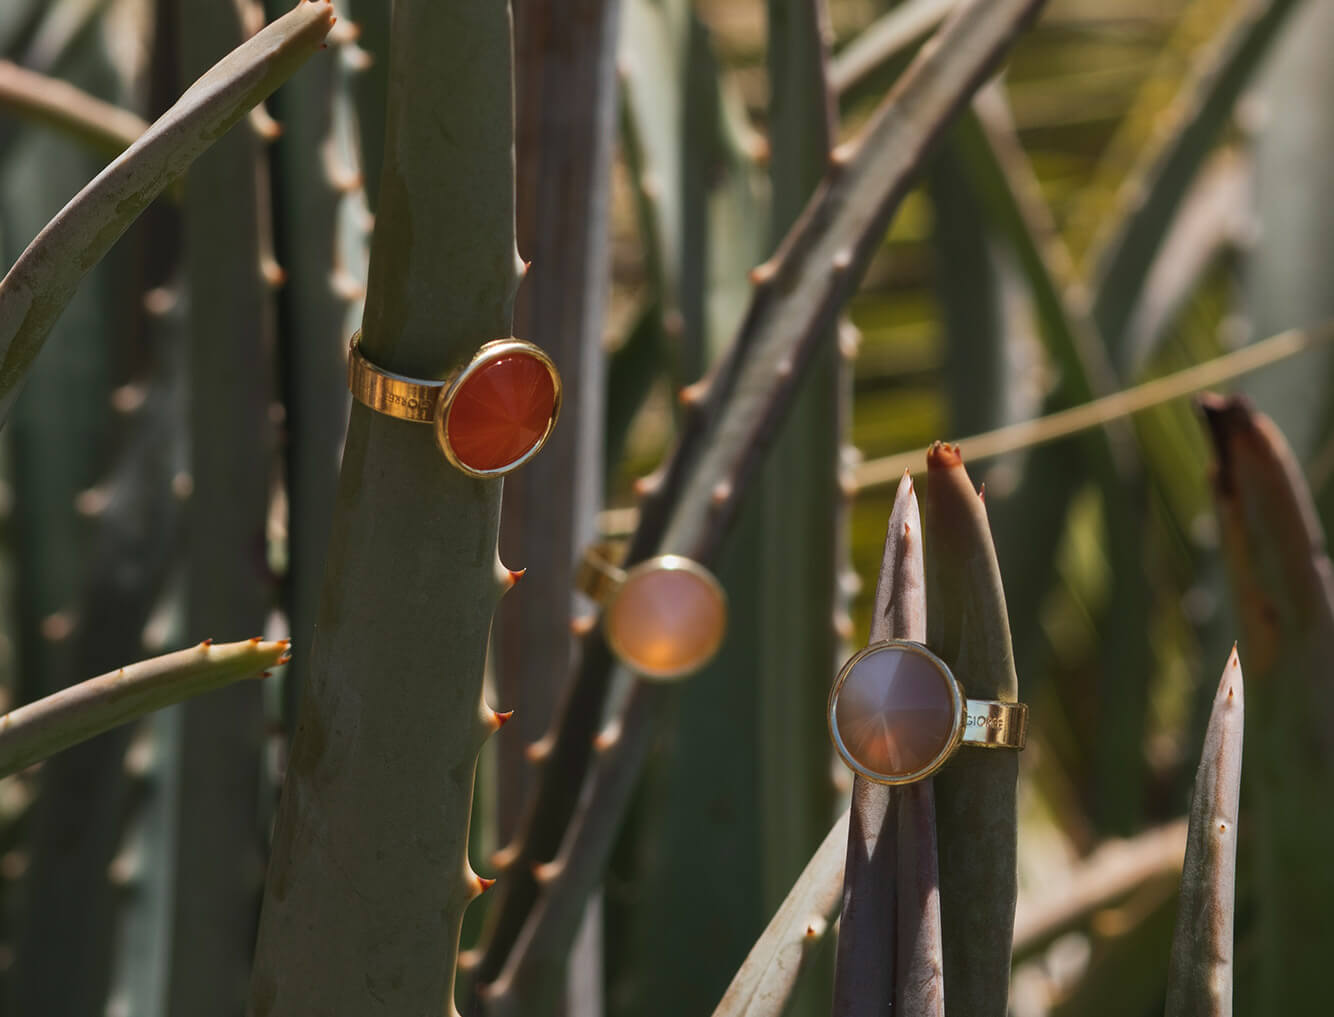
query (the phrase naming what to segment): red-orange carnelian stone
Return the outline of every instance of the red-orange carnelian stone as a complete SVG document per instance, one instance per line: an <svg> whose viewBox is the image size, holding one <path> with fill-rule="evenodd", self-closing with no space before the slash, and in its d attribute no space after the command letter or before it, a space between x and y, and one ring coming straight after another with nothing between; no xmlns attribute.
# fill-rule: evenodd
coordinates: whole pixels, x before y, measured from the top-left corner
<svg viewBox="0 0 1334 1017"><path fill-rule="evenodd" d="M555 387L547 366L535 357L520 353L502 356L484 365L464 381L452 400L447 425L449 442L456 458L467 467L479 471L497 470L510 465L530 451L546 434L555 406Z"/></svg>

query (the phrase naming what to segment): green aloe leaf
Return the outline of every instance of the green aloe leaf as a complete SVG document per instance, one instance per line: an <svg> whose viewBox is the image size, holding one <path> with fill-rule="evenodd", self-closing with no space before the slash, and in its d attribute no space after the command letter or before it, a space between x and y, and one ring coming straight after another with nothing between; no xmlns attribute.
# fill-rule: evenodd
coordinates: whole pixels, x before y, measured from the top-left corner
<svg viewBox="0 0 1334 1017"><path fill-rule="evenodd" d="M152 712L265 671L285 661L288 641L263 642L257 638L245 642L213 645L210 640L188 649L127 666L60 691L0 716L0 776L5 776L110 729Z"/></svg>
<svg viewBox="0 0 1334 1017"><path fill-rule="evenodd" d="M1244 721L1244 690L1240 663L1234 647L1221 678L1206 736L1193 794L1177 922L1170 963L1166 1008L1166 1017L1230 1017L1232 1010L1234 900Z"/></svg>
<svg viewBox="0 0 1334 1017"><path fill-rule="evenodd" d="M1009 975L1017 885L1017 752L977 751L964 748L934 777L936 787L941 919L944 928L943 961L947 1014L971 1017L1005 1016ZM1019 697L1005 599L984 503L969 478L958 449L938 444L929 452L925 522L927 538L928 646L948 664L970 698L1013 702Z"/></svg>

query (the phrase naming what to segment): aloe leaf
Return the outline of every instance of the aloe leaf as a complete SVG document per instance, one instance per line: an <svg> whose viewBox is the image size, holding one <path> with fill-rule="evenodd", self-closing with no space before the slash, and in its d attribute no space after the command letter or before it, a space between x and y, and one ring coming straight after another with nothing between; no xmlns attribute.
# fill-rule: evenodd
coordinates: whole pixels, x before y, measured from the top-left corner
<svg viewBox="0 0 1334 1017"><path fill-rule="evenodd" d="M1165 1010L1167 1017L1230 1017L1232 1010L1232 969L1235 877L1244 720L1244 694L1241 667L1234 647L1221 678L1207 732L1193 792L1176 930L1172 949Z"/></svg>
<svg viewBox="0 0 1334 1017"><path fill-rule="evenodd" d="M499 606L492 652L495 686L501 703L517 706L516 717L497 744L496 838L503 844L513 836L533 774L526 751L547 730L558 702L559 686L551 681L553 664L561 674L568 669L574 642L569 620L579 608L572 593L579 550L593 541L596 512L602 501L606 366L602 348L602 329L609 293L610 179L616 120L616 46L620 4L614 0L579 0L575 3L527 0L516 6L516 131L518 180L522 180L517 208L518 249L530 263L515 306L515 332L540 344L557 364L562 380L561 422L538 457L506 480L503 503L502 559L529 571L522 590ZM601 912L592 909L572 963L570 1014L595 1014L602 1005Z"/></svg>
<svg viewBox="0 0 1334 1017"><path fill-rule="evenodd" d="M1334 295L1323 267L1334 257L1334 193L1327 173L1294 174L1293 166L1326 165L1334 152L1334 118L1311 114L1334 89L1334 69L1327 55L1334 36L1334 7L1317 1L1302 5L1276 43L1275 52L1259 82L1251 108L1261 111L1249 131L1255 170L1255 186L1251 203L1257 226L1241 264L1242 310L1256 337L1291 327L1309 328L1334 317ZM1328 456L1332 404L1329 398L1330 380L1334 375L1334 357L1327 350L1305 364L1277 367L1256 377L1247 388L1258 408L1271 416L1301 462L1309 465ZM1329 485L1312 481L1323 521L1328 528L1332 521Z"/></svg>
<svg viewBox="0 0 1334 1017"><path fill-rule="evenodd" d="M1212 484L1222 541L1243 636L1240 642L1250 674L1246 729L1246 801L1253 818L1256 974L1248 991L1276 1010L1318 1006L1326 987L1319 965L1330 949L1331 937L1323 903L1334 897L1334 874L1328 864L1326 847L1334 832L1334 815L1309 806L1324 795L1334 775L1334 717L1328 661L1334 650L1334 573L1310 493L1290 448L1274 424L1241 398L1202 397L1201 403L1217 458Z"/></svg>
<svg viewBox="0 0 1334 1017"><path fill-rule="evenodd" d="M186 631L213 631L229 637L264 628L277 593L265 549L274 442L269 407L275 401L276 287L282 276L274 257L267 152L254 129L230 132L190 167L185 183L182 226L188 356L191 495L186 506ZM169 1010L204 1017L227 1017L243 1004L253 948L253 932L262 884L263 832L271 821L272 787L264 771L264 698L258 685L235 686L208 703L187 703L183 710L181 774ZM187 81L245 40L248 30L239 6L208 0L182 0L179 69Z"/></svg>
<svg viewBox="0 0 1334 1017"><path fill-rule="evenodd" d="M318 0L307 0L234 51L194 84L133 145L97 176L41 231L0 282L0 424L7 416L24 378L52 326L84 276L151 201L189 166L208 146L293 73L320 46L332 23L332 5Z"/></svg>
<svg viewBox="0 0 1334 1017"><path fill-rule="evenodd" d="M1157 143L1147 150L1122 189L1117 209L1109 219L1103 241L1089 259L1093 267L1089 285L1093 298L1091 309L1119 375L1127 379L1142 364L1127 341L1126 327L1161 244L1184 197L1246 87L1290 13L1301 0L1250 0L1210 45L1173 101L1165 109L1172 122L1157 134Z"/></svg>
<svg viewBox="0 0 1334 1017"><path fill-rule="evenodd" d="M531 0L516 8L517 156L522 187L517 212L519 252L530 264L516 303L516 333L539 343L556 362L562 377L561 424L538 457L507 480L503 505L506 523L501 546L502 559L530 571L522 593L501 603L493 654L500 701L519 707L499 746L500 843L510 838L530 780L531 767L522 754L548 728L559 691L550 679L554 660L562 671L571 654L574 569L581 548L592 542L595 513L601 503L605 365L601 350L601 332L608 292L608 193L616 109L615 60L619 4L605 0L581 0L577 9Z"/></svg>
<svg viewBox="0 0 1334 1017"><path fill-rule="evenodd" d="M1107 538L1113 565L1106 625L1115 629L1108 636L1110 651L1100 700L1107 720L1093 754L1099 819L1101 827L1124 833L1137 824L1140 802L1142 745L1151 658L1144 615L1150 601L1144 576L1144 550L1138 508L1146 493L1130 456L1133 436L1124 423L1108 425L1105 435L1091 435L1094 470L1106 506ZM1061 372L1061 388L1052 399L1078 401L1109 392L1116 384L1097 324L1071 292L1075 276L1073 263L1037 190L1036 179L1020 147L1000 92L989 88L973 103L977 119L965 118L958 129L975 171L974 180L1004 230L1029 280L1048 349ZM1063 517L1072 481L1036 485L1036 472L1019 499L1007 506L1000 530L1012 538L1003 542L1028 558L1010 574L1037 578L1043 589L1033 591L1031 579L1015 591L1023 596L1024 617L1037 617L1035 594L1043 592L1061 525L1033 536L1034 501L1053 500L1046 512ZM1023 537L1015 540L1012 529L1023 529ZM1064 458L1055 468L1070 470Z"/></svg>
<svg viewBox="0 0 1334 1017"><path fill-rule="evenodd" d="M150 435L146 429L163 422L146 398L139 414L129 413L121 384L151 351L144 338L143 276L170 258L171 244L159 249L152 226L144 224L93 270L52 333L52 349L36 366L4 437L14 454L14 561L20 591L16 702L27 702L161 650L145 647L139 638L167 566L179 548L164 448L173 445L171 430ZM119 765L129 730L116 730L71 748L45 763L34 783L40 789L23 827L23 847L31 860L13 895L15 922L9 940L16 959L7 979L11 1005L18 1011L86 1013L104 1006L115 945L112 930L120 897L107 872L120 840L130 784ZM63 133L27 128L13 133L5 164L5 224L8 240L21 242L36 233L53 213L102 166L102 158ZM112 102L135 101L132 80L104 39L96 32L80 35L59 57L60 74ZM79 980L67 977L71 964L84 974Z"/></svg>
<svg viewBox="0 0 1334 1017"><path fill-rule="evenodd" d="M883 1014L895 1007L898 917L898 853L899 801L895 789L868 781L854 776L832 1012L835 1017ZM925 641L927 630L927 602L921 518L910 475L901 480L889 521L879 580L876 587L869 640L873 643L892 638ZM929 819L933 805L929 797L923 801ZM933 869L935 858L923 860Z"/></svg>
<svg viewBox="0 0 1334 1017"><path fill-rule="evenodd" d="M347 340L359 320L365 282L366 234L360 223L367 213L356 121L349 92L349 81L358 73L348 67L352 42L342 42L331 59L319 61L291 80L273 100L273 113L283 130L271 147L275 199L272 216L276 259L285 276L276 298L278 358L287 445L285 464L288 510L285 601L297 654L283 681L283 712L288 725L294 724L300 686L305 678L329 535L338 467L351 402L346 387ZM289 5L286 0L267 0L274 13Z"/></svg>
<svg viewBox="0 0 1334 1017"><path fill-rule="evenodd" d="M853 291L895 209L940 131L1040 6L1040 0L975 1L961 9L942 30L941 45L926 49L857 140L835 154L830 172L771 262L757 270L752 302L729 355L721 361L653 496L646 500L626 559L633 564L660 549L683 552L706 565L713 561L740 501L818 341ZM539 897L531 868L556 856L581 793L577 789L589 772L584 801L622 810L623 757L604 754L590 770L589 731L602 711L609 682L610 656L596 629L581 643L582 659L543 750L542 771L521 834L504 854L506 893L497 902L485 946L484 971L549 962L543 951L559 950L572 933L563 923L591 888L572 878L551 881L546 888L545 916L528 914ZM654 722L656 701L671 695L638 683L630 694L620 732L620 741L646 740ZM580 870L599 874L617 824L599 812L598 830L607 840L590 848L596 863ZM590 840L574 821L568 844ZM513 950L523 929L523 950Z"/></svg>
<svg viewBox="0 0 1334 1017"><path fill-rule="evenodd" d="M785 1012L799 978L808 963L811 951L825 935L838 907L850 815L845 814L833 826L794 884L783 902L737 972L722 999L713 1013L713 1017L781 1017Z"/></svg>
<svg viewBox="0 0 1334 1017"><path fill-rule="evenodd" d="M935 777L939 854L940 906L944 935L943 963L947 1013L982 1017L1007 1013L1006 993L999 987L1008 986L1017 887L1016 860L1018 755L1010 751L974 751L964 748ZM1003 588L983 501L972 485L957 448L938 444L929 452L925 522L927 537L928 646L948 665L970 698L1015 702L1018 692Z"/></svg>
<svg viewBox="0 0 1334 1017"><path fill-rule="evenodd" d="M0 716L0 777L8 775L107 730L173 704L261 673L283 661L288 641L263 642L256 638L245 642L214 645L207 641L196 647L130 665L70 687Z"/></svg>
<svg viewBox="0 0 1334 1017"><path fill-rule="evenodd" d="M311 1013L453 1013L454 971L463 911L484 886L466 860L477 753L500 719L481 699L491 613L514 579L496 556L500 482L467 476L444 462L431 428L390 418L354 402L344 452L314 646L276 824L251 983L250 1012L256 1017L303 1017ZM417 378L442 378L469 360L484 341L510 334L521 265L515 247L514 151L510 12L507 4L443 5L430 0L398 0L394 6L388 123L362 333L365 357L384 369ZM441 166L449 166L450 186L441 187Z"/></svg>
<svg viewBox="0 0 1334 1017"><path fill-rule="evenodd" d="M759 556L748 573L747 593L758 607L758 638L748 642L758 669L757 698L762 898L765 913L774 907L822 836L835 809L834 789L828 777L829 741L823 717L829 669L839 654L837 594L839 573L846 560L845 500L838 476L851 399L851 366L837 340L835 324L814 356L759 476L749 513L759 534ZM769 137L772 208L767 225L775 245L801 213L825 172L837 122L835 97L828 81L826 41L830 33L828 5L822 0L768 0ZM832 953L822 951L790 1006L790 1017L824 1015L832 982ZM741 235L727 224L714 224L719 237ZM803 546L802 555L788 553L793 546ZM737 288L749 299L748 284Z"/></svg>
<svg viewBox="0 0 1334 1017"><path fill-rule="evenodd" d="M112 156L120 154L148 128L147 122L134 113L98 98L64 81L37 73L6 60L0 60L0 108L20 117L50 126Z"/></svg>

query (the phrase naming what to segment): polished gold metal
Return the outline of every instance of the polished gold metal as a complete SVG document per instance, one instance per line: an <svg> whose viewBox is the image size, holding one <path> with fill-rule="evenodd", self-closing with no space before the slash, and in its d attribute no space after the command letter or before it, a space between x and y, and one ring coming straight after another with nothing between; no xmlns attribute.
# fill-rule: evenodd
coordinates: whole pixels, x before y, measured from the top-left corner
<svg viewBox="0 0 1334 1017"><path fill-rule="evenodd" d="M433 424L437 443L451 464L469 475L483 477L502 475L526 463L545 445L556 423L562 405L562 381L554 363L543 349L527 341L511 337L489 341L482 346L468 363L440 381L417 379L387 371L368 360L360 350L361 333L359 329L350 340L348 363L348 387L354 398L375 411L406 421ZM521 457L497 469L478 470L460 461L451 445L448 432L449 415L454 396L468 379L487 365L502 357L519 354L537 359L547 369L553 385L553 407L545 432Z"/></svg>
<svg viewBox="0 0 1334 1017"><path fill-rule="evenodd" d="M1005 748L1022 749L1026 742L1028 709L1025 704L990 701L967 700L964 727L961 743L982 748Z"/></svg>
<svg viewBox="0 0 1334 1017"><path fill-rule="evenodd" d="M610 542L601 542L592 545L585 551L575 577L575 587L596 603L603 604L625 581L627 572L615 563L617 544Z"/></svg>
<svg viewBox="0 0 1334 1017"><path fill-rule="evenodd" d="M845 764L857 774L874 783L895 786L916 782L936 773L962 745L984 748L1005 748L1022 750L1026 743L1028 708L1026 704L967 699L963 687L945 662L923 645L914 641L890 639L870 644L847 661L836 677L828 699L827 724L833 744ZM954 718L950 737L939 753L925 765L915 771L892 777L865 767L854 757L844 741L835 718L839 693L857 663L865 657L889 647L895 647L926 659L947 679Z"/></svg>
<svg viewBox="0 0 1334 1017"><path fill-rule="evenodd" d="M626 571L616 563L618 544L611 542L593 544L586 550L575 576L576 587L603 607L603 635L614 655L629 668L645 678L664 680L679 678L698 670L716 653L726 632L727 610L726 593L710 571L698 563L681 555L667 554L643 560ZM696 645L675 655L690 663L654 661L647 659L642 649L630 644L634 637L644 635L642 629L636 629L632 621L626 630L616 624L619 597L627 588L639 593L642 588L635 585L637 580L647 581L667 573L685 574L698 581L712 597L718 613L709 620L711 627L695 627ZM658 651L662 650L661 636L655 633Z"/></svg>
<svg viewBox="0 0 1334 1017"><path fill-rule="evenodd" d="M373 410L396 418L415 422L430 423L435 417L441 396L450 380L438 381L425 381L389 372L371 363L360 351L360 330L352 336L349 348L348 369L348 385L353 397Z"/></svg>

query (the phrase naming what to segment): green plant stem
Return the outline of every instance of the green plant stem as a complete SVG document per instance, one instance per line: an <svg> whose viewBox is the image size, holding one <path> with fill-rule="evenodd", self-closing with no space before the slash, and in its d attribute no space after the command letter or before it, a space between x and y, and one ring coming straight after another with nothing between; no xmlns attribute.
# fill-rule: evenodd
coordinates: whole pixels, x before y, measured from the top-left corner
<svg viewBox="0 0 1334 1017"><path fill-rule="evenodd" d="M212 645L209 641L184 650L136 663L67 688L0 716L0 776L6 776L96 735L160 709L256 675L284 661L288 641L265 642L255 639L246 642Z"/></svg>
<svg viewBox="0 0 1334 1017"><path fill-rule="evenodd" d="M332 5L321 0L307 0L227 56L201 78L128 149L91 182L40 232L0 282L0 426L6 418L28 370L50 329L88 269L97 262L144 208L214 141L282 83L320 47L332 24Z"/></svg>
<svg viewBox="0 0 1334 1017"><path fill-rule="evenodd" d="M499 721L481 699L488 633L494 606L514 581L496 557L500 482L466 476L446 463L429 428L352 405L315 641L277 821L251 988L252 1017L452 1013L455 963L463 910L482 888L466 857L477 752ZM460 7L427 0L397 0L394 12L387 134L363 328L363 351L371 361L394 373L440 379L467 361L484 341L510 334L521 265L515 248L514 147L510 11L500 0ZM441 167L449 167L449 186L441 187Z"/></svg>
<svg viewBox="0 0 1334 1017"><path fill-rule="evenodd" d="M278 339L287 442L285 460L288 502L286 603L297 652L294 664L284 676L283 713L289 726L294 724L300 689L310 663L308 650L313 634L350 399L345 385L348 342L364 291L365 235L352 221L364 215L366 208L349 96L346 61L329 58L290 82L274 99L274 112L284 130L273 146L275 188L274 229L278 260L287 277L277 295ZM287 6L287 0L269 0L270 10Z"/></svg>
<svg viewBox="0 0 1334 1017"><path fill-rule="evenodd" d="M67 134L98 150L113 156L120 154L148 129L149 124L136 114L98 98L68 83L24 68L7 60L0 60L0 108L20 117L50 126Z"/></svg>
<svg viewBox="0 0 1334 1017"><path fill-rule="evenodd" d="M1276 426L1241 398L1202 397L1201 404L1217 458L1212 484L1221 538L1242 631L1241 644L1250 674L1245 737L1247 809L1253 816L1254 847L1250 853L1256 899L1255 986L1242 988L1279 1013L1317 1007L1325 989L1321 958L1327 957L1330 938L1323 903L1334 897L1334 872L1328 864L1327 846L1334 837L1334 813L1309 806L1326 794L1334 775L1334 685L1328 663L1334 653L1334 573L1313 501L1294 455Z"/></svg>
<svg viewBox="0 0 1334 1017"><path fill-rule="evenodd" d="M957 753L936 777L941 916L945 933L943 960L947 1013L973 1017L1007 1013L1006 993L999 987L1008 986L1016 892L1016 789L1019 756L1013 752L963 752ZM937 443L928 455L928 497L924 523L931 549L927 559L928 645L951 668L969 698L1016 702L1018 694L1004 594L983 500L973 487L957 450Z"/></svg>
<svg viewBox="0 0 1334 1017"><path fill-rule="evenodd" d="M899 797L895 789L855 776L853 786L832 1012L835 1017L867 1017L894 1009L896 1002L898 946ZM893 638L925 642L927 633L927 601L921 518L911 476L903 474L888 525L883 558L872 611L869 641L874 643ZM935 809L930 792L919 803L928 823ZM936 864L933 856L920 858L931 878Z"/></svg>
<svg viewBox="0 0 1334 1017"><path fill-rule="evenodd" d="M1221 678L1207 732L1193 792L1177 922L1170 963L1165 1012L1168 1017L1230 1017L1232 1010L1232 969L1235 880L1244 723L1244 694L1241 667L1234 647Z"/></svg>
<svg viewBox="0 0 1334 1017"><path fill-rule="evenodd" d="M713 371L703 399L686 418L680 440L651 495L643 503L639 525L626 556L630 565L662 549L682 553L706 564L712 561L755 469L784 414L812 352L859 281L893 213L944 125L1000 61L1011 42L1041 6L1041 0L977 0L964 6L942 31L941 45L922 53L857 141L838 153L823 183L771 262L757 270L752 302L731 350ZM592 737L609 687L611 658L596 628L581 641L579 670L567 688L557 719L538 752L541 768L520 833L503 857L505 893L496 900L478 971L483 981L495 977L514 945L539 893L531 868L556 856L589 765ZM545 950L569 941L570 930L553 925L538 939ZM640 682L630 697L648 696ZM633 737L647 737L648 724ZM591 783L587 795L597 800Z"/></svg>
<svg viewBox="0 0 1334 1017"><path fill-rule="evenodd" d="M713 1013L713 1017L782 1017L812 952L825 936L838 908L843 877L843 863L848 836L849 814L845 813L833 826L792 887L789 893L735 975L722 999Z"/></svg>

